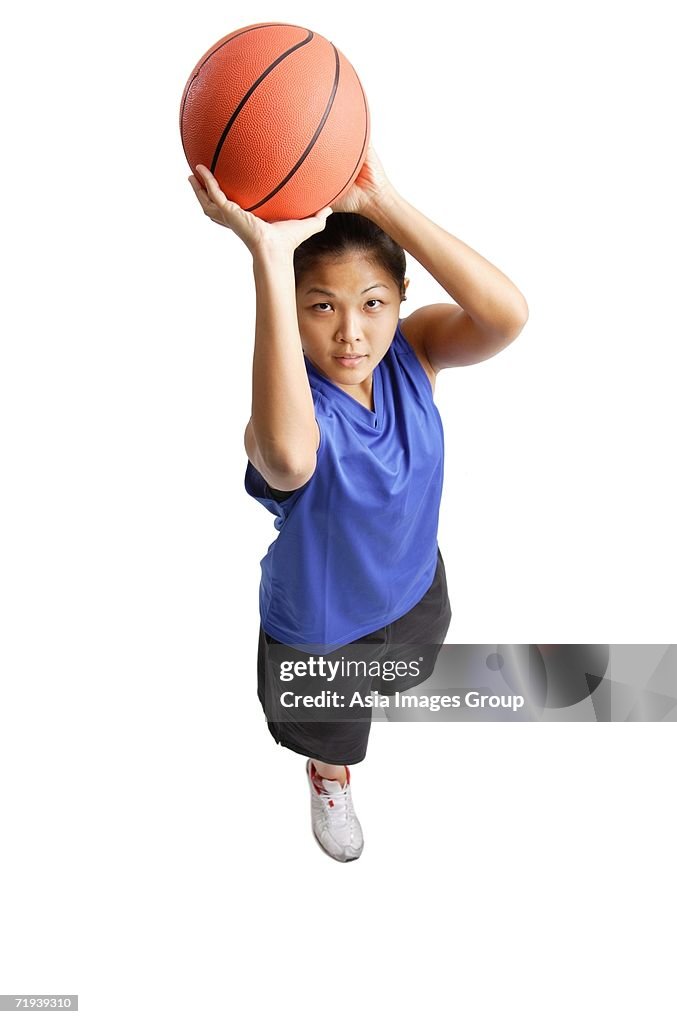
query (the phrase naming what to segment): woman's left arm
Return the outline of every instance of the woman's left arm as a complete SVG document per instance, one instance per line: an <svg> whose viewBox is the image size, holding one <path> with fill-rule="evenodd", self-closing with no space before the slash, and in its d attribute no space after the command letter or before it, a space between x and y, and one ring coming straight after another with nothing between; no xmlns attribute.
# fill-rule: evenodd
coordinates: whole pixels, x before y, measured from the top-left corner
<svg viewBox="0 0 677 1024"><path fill-rule="evenodd" d="M459 306L440 305L425 307L414 312L409 319L420 316L422 328L421 337L428 358L434 370L482 361L504 348L518 336L527 321L529 313L525 298L515 285L499 270L473 249L435 223L390 187L380 195L364 205L360 212L378 225L419 262L438 282Z"/></svg>
<svg viewBox="0 0 677 1024"><path fill-rule="evenodd" d="M392 185L374 148L370 142L365 160L356 179L344 197L331 203L333 212L358 213L373 221L426 268L458 305L438 304L421 307L406 319L407 339L421 346L433 370L479 362L497 353L517 337L528 319L528 308L524 296L504 274L470 247L436 224L403 198Z"/></svg>

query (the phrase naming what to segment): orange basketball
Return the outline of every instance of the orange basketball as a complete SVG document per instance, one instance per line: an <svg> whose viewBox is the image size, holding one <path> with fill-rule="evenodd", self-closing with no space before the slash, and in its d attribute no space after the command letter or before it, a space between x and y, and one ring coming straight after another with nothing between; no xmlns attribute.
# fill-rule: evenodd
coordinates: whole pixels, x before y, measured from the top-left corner
<svg viewBox="0 0 677 1024"><path fill-rule="evenodd" d="M267 222L308 217L342 197L356 178L366 156L370 134L370 119L366 96L353 66L329 40L305 28L281 23L260 23L235 30L212 46L197 63L184 88L180 109L180 129L183 149L194 175L198 163L210 168L227 197Z"/></svg>

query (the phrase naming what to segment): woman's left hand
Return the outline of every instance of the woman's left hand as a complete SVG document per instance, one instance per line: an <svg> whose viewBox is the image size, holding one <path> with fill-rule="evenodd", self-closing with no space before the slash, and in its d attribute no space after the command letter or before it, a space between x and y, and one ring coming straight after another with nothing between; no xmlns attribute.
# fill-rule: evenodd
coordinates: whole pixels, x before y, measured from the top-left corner
<svg viewBox="0 0 677 1024"><path fill-rule="evenodd" d="M365 160L354 182L347 192L340 200L331 202L332 212L358 213L368 217L370 207L391 197L395 191L385 173L382 165L370 142Z"/></svg>

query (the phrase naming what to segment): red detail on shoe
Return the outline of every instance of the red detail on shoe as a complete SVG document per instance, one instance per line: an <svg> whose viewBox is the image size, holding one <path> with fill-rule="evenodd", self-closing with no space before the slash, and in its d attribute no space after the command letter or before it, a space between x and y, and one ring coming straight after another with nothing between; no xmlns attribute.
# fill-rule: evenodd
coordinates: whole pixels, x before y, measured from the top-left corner
<svg viewBox="0 0 677 1024"><path fill-rule="evenodd" d="M334 807L334 803L333 800L330 799L328 802L328 804L330 807Z"/></svg>
<svg viewBox="0 0 677 1024"><path fill-rule="evenodd" d="M318 794L322 794L323 790L322 786L317 784L316 779L321 778L318 774L312 761L310 763L310 771L311 781L315 789Z"/></svg>

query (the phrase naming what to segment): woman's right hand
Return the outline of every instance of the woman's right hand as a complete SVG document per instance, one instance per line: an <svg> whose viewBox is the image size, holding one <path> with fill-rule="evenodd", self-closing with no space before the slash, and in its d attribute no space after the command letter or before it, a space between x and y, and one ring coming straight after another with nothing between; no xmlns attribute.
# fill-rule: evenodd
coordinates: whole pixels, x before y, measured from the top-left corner
<svg viewBox="0 0 677 1024"><path fill-rule="evenodd" d="M331 213L331 207L326 207L313 216L299 220L286 220L270 223L241 208L237 203L228 199L221 189L216 179L204 165L197 165L197 170L207 187L203 188L192 174L189 180L204 212L211 220L234 231L242 240L253 254L262 248L271 248L280 251L293 252L305 239L325 228L327 218Z"/></svg>

